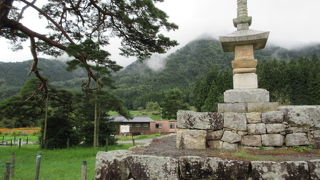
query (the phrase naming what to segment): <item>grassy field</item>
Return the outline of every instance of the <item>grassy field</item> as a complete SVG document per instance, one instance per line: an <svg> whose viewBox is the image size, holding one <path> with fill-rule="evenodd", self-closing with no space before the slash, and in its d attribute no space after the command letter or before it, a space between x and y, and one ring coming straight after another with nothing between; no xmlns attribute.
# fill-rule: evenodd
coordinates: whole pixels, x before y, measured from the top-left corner
<svg viewBox="0 0 320 180"><path fill-rule="evenodd" d="M39 140L39 135L35 134L36 135L29 135L21 136L17 135L15 136L11 134L5 134L7 135L2 134L1 136L0 134L0 143L1 145L3 140L4 141L10 143L11 139L13 142L15 137L16 143L18 143L19 139L20 139L20 137L23 142L24 145L25 143L27 140L27 138L29 143L38 144Z"/></svg>
<svg viewBox="0 0 320 180"><path fill-rule="evenodd" d="M134 136L135 141L136 140L145 139L156 138L164 135L158 134L153 134L151 135L142 135ZM123 141L132 140L132 136L128 136L124 137L116 137L117 140Z"/></svg>
<svg viewBox="0 0 320 180"><path fill-rule="evenodd" d="M3 179L4 165L5 162L9 161L11 151L14 152L16 156L15 178L11 178L14 180L30 180L34 179L35 171L35 162L36 156L38 152L42 152L43 156L41 161L40 180L73 180L80 179L81 175L81 165L82 161L87 161L88 167L88 179L93 179L94 176L95 160L96 153L99 151L105 151L105 148L94 148L80 147L76 148L64 149L49 150L39 149L38 145L28 145L24 146L20 149L17 147L0 147L0 179ZM121 145L109 146L107 150L127 149L133 145L130 144L119 144Z"/></svg>

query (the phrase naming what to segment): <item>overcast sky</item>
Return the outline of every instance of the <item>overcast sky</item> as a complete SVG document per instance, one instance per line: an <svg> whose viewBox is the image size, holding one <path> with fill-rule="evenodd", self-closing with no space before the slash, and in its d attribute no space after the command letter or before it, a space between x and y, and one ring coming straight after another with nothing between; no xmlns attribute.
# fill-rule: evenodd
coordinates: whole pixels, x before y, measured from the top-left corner
<svg viewBox="0 0 320 180"><path fill-rule="evenodd" d="M268 44L274 44L289 48L294 48L302 45L306 45L312 43L320 43L320 0L248 0L249 15L253 17L253 22L250 28L257 30L271 31ZM168 52L170 53L186 44L192 40L205 36L216 38L221 35L229 34L236 29L233 26L232 19L236 17L236 0L166 0L162 3L157 3L157 7L165 11L170 16L169 20L175 23L179 26L178 30L171 32L163 32L168 36L178 41L181 44ZM25 49L20 51L12 52L4 39L0 39L0 61L20 61L32 58L29 49L29 43L25 44ZM118 55L119 40L113 39L109 47L106 47L113 56L111 57L124 67L136 59L134 58L125 58ZM41 29L38 25L43 26L44 22L38 22L38 15L28 10L23 22L32 29Z"/></svg>

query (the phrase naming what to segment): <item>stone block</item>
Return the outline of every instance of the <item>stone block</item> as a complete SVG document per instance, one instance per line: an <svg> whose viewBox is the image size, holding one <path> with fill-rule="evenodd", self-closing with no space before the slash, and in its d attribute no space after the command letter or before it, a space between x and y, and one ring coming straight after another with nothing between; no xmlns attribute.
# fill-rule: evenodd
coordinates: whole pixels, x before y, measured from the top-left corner
<svg viewBox="0 0 320 180"><path fill-rule="evenodd" d="M261 135L262 139L262 145L265 146L283 146L284 142L284 136L280 134L263 134L265 135Z"/></svg>
<svg viewBox="0 0 320 180"><path fill-rule="evenodd" d="M284 113L281 111L269 111L271 112L266 112L262 113L262 122L265 123L282 123L284 119Z"/></svg>
<svg viewBox="0 0 320 180"><path fill-rule="evenodd" d="M139 179L143 180L154 179L163 179L161 180L169 179L174 180L178 179L178 160L173 158L167 157L154 156L142 155L135 155L130 151L125 151L120 151L98 152L96 159L95 179L100 180L111 180L134 179Z"/></svg>
<svg viewBox="0 0 320 180"><path fill-rule="evenodd" d="M179 174L178 171L178 160L174 158L168 157L159 156L137 155L131 155L126 159L125 163L125 167L127 167L123 170L128 174L128 179L136 179L147 180L151 179L168 180L174 180L178 179ZM114 179L114 175L109 178Z"/></svg>
<svg viewBox="0 0 320 180"><path fill-rule="evenodd" d="M251 162L252 170L252 179L256 179L277 180L287 180L292 179L292 180L296 179L303 180L308 180L309 178L309 174L308 163L304 161L287 161L283 162L263 161L253 161Z"/></svg>
<svg viewBox="0 0 320 180"><path fill-rule="evenodd" d="M258 135L262 134L266 134L266 125L263 123L259 123L257 124L248 124L247 126L248 130L248 134L254 134Z"/></svg>
<svg viewBox="0 0 320 180"><path fill-rule="evenodd" d="M219 158L211 157L186 156L179 158L179 165L180 179L228 179L232 180L237 179L248 179L249 169L249 162L232 160L227 160Z"/></svg>
<svg viewBox="0 0 320 180"><path fill-rule="evenodd" d="M286 134L299 133L307 133L308 132L310 128L308 127L290 127L290 126L285 129Z"/></svg>
<svg viewBox="0 0 320 180"><path fill-rule="evenodd" d="M187 111L183 111L181 110L177 112L177 128L186 129L191 129L210 130L219 130L223 128L223 115L222 113L208 112L201 112Z"/></svg>
<svg viewBox="0 0 320 180"><path fill-rule="evenodd" d="M233 129L233 130L246 131L247 129L247 122L246 117L244 113L224 113L224 128Z"/></svg>
<svg viewBox="0 0 320 180"><path fill-rule="evenodd" d="M240 142L241 140L241 136L238 134L231 131L224 131L224 133L221 140L225 142L232 143Z"/></svg>
<svg viewBox="0 0 320 180"><path fill-rule="evenodd" d="M277 109L279 105L277 102L262 102L258 103L247 103L247 112L262 112L273 111Z"/></svg>
<svg viewBox="0 0 320 180"><path fill-rule="evenodd" d="M222 149L223 147L223 141L218 140L215 140L211 141L207 141L207 143L210 149Z"/></svg>
<svg viewBox="0 0 320 180"><path fill-rule="evenodd" d="M245 146L249 146L258 147L262 146L262 142L261 137L260 135L249 135L247 136L243 136L241 141L241 145Z"/></svg>
<svg viewBox="0 0 320 180"><path fill-rule="evenodd" d="M218 130L220 131L211 131L207 132L207 138L205 139L210 140L220 140L221 139L223 134L223 130Z"/></svg>
<svg viewBox="0 0 320 180"><path fill-rule="evenodd" d="M250 113L246 113L247 121L249 124L261 123L262 121L261 117L261 113L259 112L252 112Z"/></svg>
<svg viewBox="0 0 320 180"><path fill-rule="evenodd" d="M267 133L270 134L280 134L284 132L285 130L285 125L283 124L266 124Z"/></svg>
<svg viewBox="0 0 320 180"><path fill-rule="evenodd" d="M311 180L319 180L320 178L320 159L315 159L317 160L312 160L308 161L308 162L310 177Z"/></svg>
<svg viewBox="0 0 320 180"><path fill-rule="evenodd" d="M206 149L206 138L207 132L204 130L193 130L184 129L180 130L177 130L176 141L176 147L179 149Z"/></svg>
<svg viewBox="0 0 320 180"><path fill-rule="evenodd" d="M292 126L313 126L314 124L312 120L309 115L308 111L306 109L300 108L296 108L298 109L293 109L288 112L287 119L286 119L288 123Z"/></svg>
<svg viewBox="0 0 320 180"><path fill-rule="evenodd" d="M254 73L244 73L242 74L234 74L233 77L233 89L256 89L258 88L258 84L257 75Z"/></svg>
<svg viewBox="0 0 320 180"><path fill-rule="evenodd" d="M224 102L227 103L239 103L258 102L269 102L269 93L267 90L263 89L231 89L233 90L228 90L224 92Z"/></svg>
<svg viewBox="0 0 320 180"><path fill-rule="evenodd" d="M286 146L297 146L306 145L310 144L306 133L295 133L291 134L287 134L285 140Z"/></svg>
<svg viewBox="0 0 320 180"><path fill-rule="evenodd" d="M218 103L218 112L220 113L229 112L233 112L242 113L246 112L246 103Z"/></svg>
<svg viewBox="0 0 320 180"><path fill-rule="evenodd" d="M303 105L305 106L283 106L279 107L279 110L283 111L285 114L286 115L286 119L291 121L294 125L295 123L298 125L305 124L310 126L314 125L315 127L320 128L320 107L319 105L315 106L309 106ZM300 115L298 116L293 113L297 113ZM289 115L290 112L290 117Z"/></svg>
<svg viewBox="0 0 320 180"><path fill-rule="evenodd" d="M238 148L238 144L234 143L223 142L222 147L222 149L231 150L237 150Z"/></svg>

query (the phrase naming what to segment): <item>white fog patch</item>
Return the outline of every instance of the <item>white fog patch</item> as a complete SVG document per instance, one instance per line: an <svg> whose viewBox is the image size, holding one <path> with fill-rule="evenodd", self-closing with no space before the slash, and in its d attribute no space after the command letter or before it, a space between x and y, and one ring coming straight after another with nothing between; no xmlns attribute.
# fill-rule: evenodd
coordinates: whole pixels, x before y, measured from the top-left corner
<svg viewBox="0 0 320 180"><path fill-rule="evenodd" d="M152 70L158 72L164 69L166 64L166 57L163 56L158 54L154 54L156 55L152 55L146 62L146 65Z"/></svg>

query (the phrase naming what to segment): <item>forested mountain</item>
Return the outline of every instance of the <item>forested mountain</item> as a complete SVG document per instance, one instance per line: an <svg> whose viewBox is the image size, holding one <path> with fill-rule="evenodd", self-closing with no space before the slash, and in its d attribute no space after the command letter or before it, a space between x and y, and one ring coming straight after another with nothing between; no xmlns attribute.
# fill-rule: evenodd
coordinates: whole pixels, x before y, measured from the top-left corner
<svg viewBox="0 0 320 180"><path fill-rule="evenodd" d="M19 62L0 62L0 100L8 97L18 92L19 88L23 86L27 79L35 78L33 74L29 75L29 71L32 63L32 59L27 61ZM81 79L85 77L84 73L80 68L72 72L68 72L66 69L66 63L56 60L39 59L39 68L41 72L49 81L52 86L59 88L65 88L70 89L77 86L80 87Z"/></svg>
<svg viewBox="0 0 320 180"><path fill-rule="evenodd" d="M165 60L165 67L160 71L154 71L148 67L147 63L135 62L115 74L113 78L117 88L112 92L121 98L129 109L135 109L145 106L146 102L153 101L162 102L164 95L164 91L173 88L180 88L185 95L185 102L191 103L193 96L193 91L195 84L198 80L207 76L208 71L214 67L220 70L224 69L228 70L232 69L230 63L233 58L233 54L223 52L219 41L212 39L194 40L170 55ZM65 89L80 90L82 80L86 77L85 73L79 69L72 72L66 72L66 64L60 61L41 59L39 65L42 70L43 75L49 79L51 85L57 88ZM28 78L32 78L34 75L28 76L28 72L32 61L10 63L0 62L0 100L15 94ZM320 45L314 45L292 50L270 45L263 50L257 51L255 55L259 62L268 61L275 59L287 60L302 57L311 57L315 55L320 55Z"/></svg>
<svg viewBox="0 0 320 180"><path fill-rule="evenodd" d="M125 105L129 108L136 109L140 107L144 107L146 102L151 101L156 101L160 102L163 97L163 91L172 88L180 88L186 95L186 102L190 102L190 98L192 98L192 90L194 85L197 80L204 77L213 66L215 66L219 69L225 69L227 70L231 68L230 62L233 60L233 53L225 53L223 52L219 41L212 39L206 40L196 40L191 42L166 58L166 66L161 72L154 72L148 67L146 63L135 62L115 75L114 79L118 88L113 92L125 101ZM320 45L314 45L298 49L290 50L276 46L269 46L263 50L257 51L254 56L261 62L268 60L276 59L287 60L299 57L311 57L316 54L320 55Z"/></svg>

